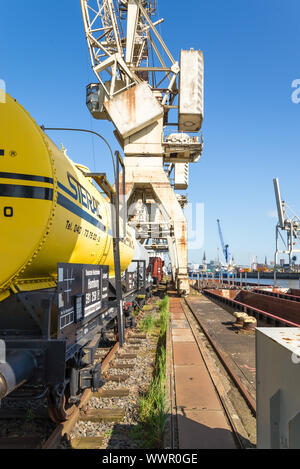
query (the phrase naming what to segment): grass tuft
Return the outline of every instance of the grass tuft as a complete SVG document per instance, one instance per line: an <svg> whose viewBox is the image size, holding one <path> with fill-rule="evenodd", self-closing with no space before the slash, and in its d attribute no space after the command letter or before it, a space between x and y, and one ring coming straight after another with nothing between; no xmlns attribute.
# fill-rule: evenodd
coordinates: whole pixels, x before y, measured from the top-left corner
<svg viewBox="0 0 300 469"><path fill-rule="evenodd" d="M162 300L158 301L158 304L160 312L160 316L157 322L157 326L160 327L160 337L165 337L167 326L167 321L169 313L169 297L165 296Z"/></svg>
<svg viewBox="0 0 300 469"><path fill-rule="evenodd" d="M166 368L166 353L165 342L169 309L169 299L166 295L158 304L160 312L160 317L155 321L153 317L149 316L151 319L151 326L160 327L160 332L156 358L154 377L148 392L141 396L139 403L139 413L140 423L132 429L131 433L133 438L139 441L141 449L154 449L163 448L163 436L165 424L166 412L165 382Z"/></svg>

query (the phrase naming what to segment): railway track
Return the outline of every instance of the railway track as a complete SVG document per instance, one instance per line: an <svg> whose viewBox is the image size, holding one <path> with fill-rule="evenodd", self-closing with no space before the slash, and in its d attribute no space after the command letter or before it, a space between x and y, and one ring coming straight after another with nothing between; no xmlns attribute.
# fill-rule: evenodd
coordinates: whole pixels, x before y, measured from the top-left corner
<svg viewBox="0 0 300 469"><path fill-rule="evenodd" d="M139 330L139 322L149 314L151 315L159 312L157 307L153 301L148 307L146 311L138 316L138 324L135 329L126 331L126 341L124 346L121 350L118 342L101 361L102 374L105 380L105 385L96 393L89 391L85 393L77 410L66 422L58 426L43 445L42 449L62 448L83 449L134 448L139 445L129 435L138 420L137 406L139 395L145 391L151 381L154 367L157 342L157 337Z"/></svg>
<svg viewBox="0 0 300 469"><path fill-rule="evenodd" d="M46 398L40 402L40 408L34 408L33 400L26 402L20 398L21 406L17 407L10 397L5 402L5 408L0 409L0 449L52 449L56 448L69 449L101 449L113 447L115 439L122 440L122 436L115 435L117 426L124 427L127 434L138 421L138 415L137 411L139 396L147 390L153 378L153 372L155 364L157 341L160 334L155 332L147 334L139 328L139 323L149 315L159 318L158 299L163 297L166 287L161 287L156 293L156 297L141 310L136 318L137 327L127 329L125 333L125 345L121 349L118 341L113 340L113 333L107 337L109 344L101 343L95 354L95 362L101 362L101 374L105 382L98 392L85 391L75 409L67 418L65 422L58 424L53 423L49 418ZM132 440L128 444L121 441L121 447L135 448L139 440L133 436ZM15 425L9 424L14 421Z"/></svg>
<svg viewBox="0 0 300 469"><path fill-rule="evenodd" d="M118 342L112 343L113 345L98 347L95 358L95 362L101 362L101 372L106 383L114 383L118 388L105 390L101 388L96 394L87 389L83 394L79 403L64 423L55 425L49 418L46 400L42 401L38 405L31 401L27 401L26 408L22 407L22 398L17 400L9 398L4 408L0 408L0 425L2 429L0 436L0 449L52 449L60 445L64 441L64 447L69 447L77 449L86 448L99 448L103 441L103 437L94 437L70 438L71 433L77 422L84 421L112 422L121 422L124 417L124 408L112 407L89 409L89 403L92 399L100 402L109 399L121 399L129 396L131 389L125 384L135 366L135 362L142 342L146 339L146 335L141 333L137 326L134 329L127 329L125 334L126 340L125 346L121 350ZM137 319L141 319L144 313L140 313ZM21 405L18 405L19 400Z"/></svg>
<svg viewBox="0 0 300 469"><path fill-rule="evenodd" d="M234 380L234 372L231 376L221 360L214 343L209 340L191 306L188 299L170 299L172 325L170 330L173 353L172 364L174 376L174 384L168 387L173 390L173 394L170 398L172 410L172 427L170 431L173 435L172 440L172 447L181 449L192 448L200 449L205 448L253 448L255 444L255 436L252 431L255 426L255 404L249 395L247 400L243 388L238 378ZM245 425L245 415L251 422ZM237 412L237 407L241 408L241 412ZM249 427L251 423L252 435Z"/></svg>
<svg viewBox="0 0 300 469"><path fill-rule="evenodd" d="M67 421L62 424L57 425L50 420L46 401L42 402L33 410L34 400L28 402L25 409L20 406L16 407L19 400L21 405L23 400L21 395L18 399L9 398L8 401L11 406L0 409L0 414L1 428L6 429L9 436L0 436L0 449L29 449L50 448L54 446L72 426L78 417L81 408L90 398L92 394L88 389L83 395L77 409L72 414ZM107 368L119 349L119 343L117 342L112 346L99 348L95 361L101 361L103 372ZM14 421L13 427L9 424Z"/></svg>
<svg viewBox="0 0 300 469"><path fill-rule="evenodd" d="M177 337L173 344L167 339L169 351L173 348L172 356L173 378L176 382L176 375L181 365L187 365L187 372L201 372L201 379L197 388L198 376L185 376L189 380L184 384L184 373L181 377L177 376L179 383L174 383L172 412L176 418L171 418L172 431L175 436L170 444L171 449L200 448L183 442L189 441L189 431L192 443L198 432L200 440L208 442L209 447L250 448L254 447L254 442L244 424L243 419L236 410L236 402L240 406L242 400L247 410L254 421L255 402L247 393L234 370L230 369L219 348L201 322L189 300L171 297L170 302L172 326L168 333ZM0 438L0 448L33 448L50 449L54 448L97 449L113 448L112 435L117 432L115 428L126 429L126 434L133 427L127 417L127 401L134 395L130 375L140 366L139 357L143 353L147 336L137 328L126 331L126 344L121 351L117 342L111 348L99 348L96 359L101 361L102 373L108 384L95 393L87 390L83 395L81 401L76 410L67 421L49 430L47 437L37 434L15 435ZM214 402L211 409L205 402L201 407L192 402L182 402L188 393L192 397L202 392L202 399ZM181 344L179 331L183 324L186 328L183 335L189 339L183 344L184 356L179 358L177 346ZM28 415L23 409L18 416L14 409L6 409L6 418L28 419ZM206 421L195 430L195 423L201 413L213 419L212 422ZM35 416L44 424L50 425L44 409ZM212 430L217 424L222 429L223 437L215 436ZM193 344L197 350L198 355L196 359L190 355L190 348ZM232 400L232 388L239 397ZM194 380L198 391L193 394L193 380ZM126 446L126 440L121 447L125 448L134 446ZM172 374L170 367L168 373ZM206 385L202 386L206 380Z"/></svg>
<svg viewBox="0 0 300 469"><path fill-rule="evenodd" d="M256 403L254 399L233 369L226 355L218 345L200 319L196 312L191 303L186 300L186 303L194 319L201 329L208 340L210 344L216 355L224 367L224 368L236 386L238 390L243 397L253 415L256 415Z"/></svg>
<svg viewBox="0 0 300 469"><path fill-rule="evenodd" d="M56 447L63 439L67 441L69 447L77 449L94 447L92 448L97 448L102 442L102 438L97 437L91 438L76 438L73 442L69 436L72 430L78 421L87 419L101 421L118 421L124 417L123 409L113 408L107 408L88 412L88 404L91 398L101 399L117 397L120 398L129 395L130 390L125 387L121 389L103 391L101 388L97 393L87 390L82 396L79 404L76 409L64 423L55 426L49 419L48 413L46 408L42 408L34 412L35 425L38 430L38 425L47 426L49 436L46 436L47 432L38 433L29 431L32 424L33 417L28 410L22 409L10 408L2 409L0 413L0 420L4 426L9 421L17 421L17 426L19 426L19 430L15 427L10 436L5 436L0 438L0 449L51 449ZM145 335L131 333L128 329L126 335L129 343L127 347L127 352L120 352L119 342L117 342L111 347L103 348L99 348L96 355L96 361L101 362L102 375L106 378L106 383L110 381L120 383L128 378L128 374L116 375L109 372L113 367L127 372L135 366L128 361L136 358L135 346L132 341L140 340L146 337ZM124 363L113 363L118 358L127 361ZM133 347L128 352L128 346Z"/></svg>
<svg viewBox="0 0 300 469"><path fill-rule="evenodd" d="M44 449L52 449L56 447L61 441L64 437L68 441L71 447L77 448L83 447L85 442L87 446L91 441L87 442L81 441L75 441L73 445L68 437L73 428L81 417L83 409L85 409L93 395L92 390L86 390L83 395L77 408L70 418L66 422L59 424L51 434L49 438L44 442L41 448ZM110 349L108 353L104 354L104 357L101 361L101 370L103 375L108 369L110 364L120 349L119 342L115 342L117 343ZM98 448L97 447L98 441L94 439L94 447ZM129 332L126 330L126 339L128 336ZM98 353L103 351L100 349L98 349ZM101 389L98 394L100 397L101 393ZM98 358L99 361L99 355Z"/></svg>

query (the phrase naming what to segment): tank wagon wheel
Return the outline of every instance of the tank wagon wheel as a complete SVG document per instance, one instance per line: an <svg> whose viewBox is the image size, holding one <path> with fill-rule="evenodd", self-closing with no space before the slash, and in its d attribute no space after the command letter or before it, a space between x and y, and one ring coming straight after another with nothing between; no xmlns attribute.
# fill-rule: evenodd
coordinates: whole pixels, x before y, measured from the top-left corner
<svg viewBox="0 0 300 469"><path fill-rule="evenodd" d="M65 392L59 396L56 392L56 396L51 392L47 396L48 409L48 413L51 420L55 423L60 423L68 420L73 414L76 409L76 405L69 402Z"/></svg>

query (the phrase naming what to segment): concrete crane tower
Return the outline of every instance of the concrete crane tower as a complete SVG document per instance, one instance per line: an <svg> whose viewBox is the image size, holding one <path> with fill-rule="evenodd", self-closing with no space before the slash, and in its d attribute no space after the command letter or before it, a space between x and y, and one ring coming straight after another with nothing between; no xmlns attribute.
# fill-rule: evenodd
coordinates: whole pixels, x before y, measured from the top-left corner
<svg viewBox="0 0 300 469"><path fill-rule="evenodd" d="M187 225L183 210L187 202L186 197L174 190L187 190L189 163L197 162L202 154L203 140L199 133L203 120L204 65L202 52L198 50L181 50L179 62L175 60L158 31L157 26L165 20L156 18L157 0L81 0L83 19L92 65L97 81L87 86L87 105L94 118L112 121L115 127L115 135L125 154L126 194L129 222L135 227L141 242L152 239L151 249L160 250L163 242L167 243L172 267L173 279L180 294L187 294L189 290L187 263Z"/></svg>

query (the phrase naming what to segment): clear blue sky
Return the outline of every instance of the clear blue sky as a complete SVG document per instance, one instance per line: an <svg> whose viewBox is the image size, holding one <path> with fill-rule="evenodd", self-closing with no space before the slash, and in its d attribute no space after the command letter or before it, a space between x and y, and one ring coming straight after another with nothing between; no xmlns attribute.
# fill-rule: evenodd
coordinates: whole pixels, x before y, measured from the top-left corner
<svg viewBox="0 0 300 469"><path fill-rule="evenodd" d="M178 58L180 49L202 49L205 57L205 121L203 127L205 150L199 163L190 166L190 186L187 192L191 203L205 203L205 251L208 259L216 257L219 244L216 219L220 218L225 239L238 263L248 263L250 256L257 255L260 262L267 255L270 261L274 252L276 218L271 216L275 209L272 178L279 177L282 195L300 215L299 178L299 143L300 105L291 103L292 81L300 77L299 19L300 15L300 2L296 0L189 0L159 0L159 14L166 19L160 30L173 55ZM16 0L12 3L2 1L0 27L1 58L0 79L5 80L8 92L22 103L40 125L78 127L97 130L107 137L114 148L118 148L113 136L111 124L92 120L85 106L85 85L95 80L91 71L88 52L83 30L79 0L42 1L36 0ZM105 171L111 176L111 164L106 147L89 136L70 134L50 134L59 145L63 141L72 160L88 165L92 170ZM203 249L190 251L190 260L197 263L202 259Z"/></svg>

